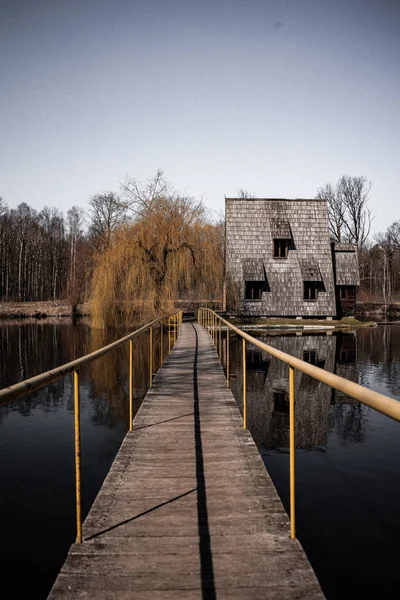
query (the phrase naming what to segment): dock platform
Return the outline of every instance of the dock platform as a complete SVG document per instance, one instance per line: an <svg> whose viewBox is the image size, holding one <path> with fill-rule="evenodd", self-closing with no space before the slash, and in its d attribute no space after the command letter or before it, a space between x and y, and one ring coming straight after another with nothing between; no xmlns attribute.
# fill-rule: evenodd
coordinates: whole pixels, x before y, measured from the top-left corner
<svg viewBox="0 0 400 600"><path fill-rule="evenodd" d="M183 323L178 341L156 376L133 422L133 432L127 434L83 526L84 543L72 545L63 567L49 595L50 600L70 599L213 600L319 600L325 598L299 541L290 539L288 517L249 432L244 430L240 413L226 381L209 334L198 324Z"/></svg>

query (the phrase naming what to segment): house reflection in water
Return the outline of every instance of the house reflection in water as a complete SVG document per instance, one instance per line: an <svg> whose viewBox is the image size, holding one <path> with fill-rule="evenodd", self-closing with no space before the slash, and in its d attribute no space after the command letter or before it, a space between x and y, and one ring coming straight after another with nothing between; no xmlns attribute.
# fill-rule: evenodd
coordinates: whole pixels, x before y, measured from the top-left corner
<svg viewBox="0 0 400 600"><path fill-rule="evenodd" d="M248 409L247 416L248 426L256 443L265 448L287 448L289 444L289 399L288 366L248 343L246 356L247 366L247 395ZM296 447L303 449L324 449L327 443L329 426L340 424L341 420L345 429L348 416L345 406L351 405L350 413L353 413L356 402L326 385L296 370L295 375ZM300 333L276 336L263 335L258 338L263 342L312 364L355 382L359 382L356 359L356 336L352 333L302 335ZM242 379L239 353L235 353L237 380L232 383L232 389L240 405L241 401Z"/></svg>

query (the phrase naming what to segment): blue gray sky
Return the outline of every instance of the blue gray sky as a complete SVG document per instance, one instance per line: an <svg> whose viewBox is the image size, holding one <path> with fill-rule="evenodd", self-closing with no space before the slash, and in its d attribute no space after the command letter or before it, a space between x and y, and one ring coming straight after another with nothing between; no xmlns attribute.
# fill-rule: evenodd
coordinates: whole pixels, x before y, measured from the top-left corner
<svg viewBox="0 0 400 600"><path fill-rule="evenodd" d="M334 183L342 174L363 175L373 182L369 204L375 216L373 231L382 230L400 215L400 0L0 0L0 194L12 208L24 201L39 210L45 205L58 206L64 211L73 205L86 206L91 195L104 190L116 190L127 174L142 181L153 176L159 167L179 191L203 199L207 207L222 212L225 196L235 196L240 187L263 197L314 197L318 187L330 181Z"/></svg>

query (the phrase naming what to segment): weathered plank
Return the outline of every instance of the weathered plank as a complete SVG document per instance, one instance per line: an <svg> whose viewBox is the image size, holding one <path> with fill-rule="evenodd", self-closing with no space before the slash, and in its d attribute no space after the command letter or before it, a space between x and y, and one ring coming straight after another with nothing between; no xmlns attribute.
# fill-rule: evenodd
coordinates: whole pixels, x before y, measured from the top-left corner
<svg viewBox="0 0 400 600"><path fill-rule="evenodd" d="M249 432L243 431L241 417L231 393L226 387L224 376L208 334L197 325L184 324L177 345L158 373L134 421L134 431L128 434L84 524L84 543L73 545L49 596L51 600L64 598L125 599L135 597L143 600L196 599L213 598L290 600L307 598L311 600L323 598L318 582L299 542L290 540L288 518Z"/></svg>

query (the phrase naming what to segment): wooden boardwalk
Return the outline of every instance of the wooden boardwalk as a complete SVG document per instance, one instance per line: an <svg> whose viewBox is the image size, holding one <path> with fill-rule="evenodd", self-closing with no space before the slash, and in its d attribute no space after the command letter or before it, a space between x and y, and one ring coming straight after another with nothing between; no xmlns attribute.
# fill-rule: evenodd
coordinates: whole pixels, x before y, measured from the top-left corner
<svg viewBox="0 0 400 600"><path fill-rule="evenodd" d="M290 541L288 518L250 434L242 429L242 419L226 382L209 335L199 325L184 323L176 346L158 373L134 421L134 431L127 435L107 477L84 524L84 543L73 545L49 596L51 600L64 598L170 600L232 599L313 600L324 598L314 573L298 541Z"/></svg>

